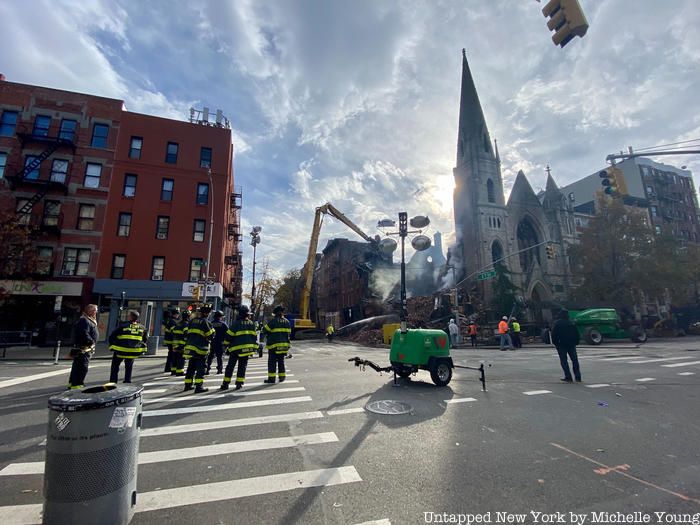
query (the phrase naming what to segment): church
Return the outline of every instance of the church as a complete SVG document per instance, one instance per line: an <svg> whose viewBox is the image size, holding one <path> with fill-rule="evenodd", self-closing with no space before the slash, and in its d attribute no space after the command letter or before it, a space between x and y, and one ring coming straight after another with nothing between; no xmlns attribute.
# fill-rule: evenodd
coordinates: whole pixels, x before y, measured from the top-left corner
<svg viewBox="0 0 700 525"><path fill-rule="evenodd" d="M571 275L568 257L568 249L575 241L575 231L573 206L559 189L552 176L548 174L545 191L537 195L523 172L518 172L507 202L504 196L500 157L497 143L491 140L464 49L463 51L461 91L456 166L453 171L455 181L454 198L454 212L456 245L452 252L453 263L461 268L461 280L465 279L466 290L476 290L484 303L490 304L493 297L492 280L477 281L477 273L493 268L493 262L501 260L509 272L510 279L517 288L516 296L521 296L527 306L527 320L535 322L549 321L556 306L565 301L571 288ZM495 316L506 315L511 312L495 312Z"/></svg>

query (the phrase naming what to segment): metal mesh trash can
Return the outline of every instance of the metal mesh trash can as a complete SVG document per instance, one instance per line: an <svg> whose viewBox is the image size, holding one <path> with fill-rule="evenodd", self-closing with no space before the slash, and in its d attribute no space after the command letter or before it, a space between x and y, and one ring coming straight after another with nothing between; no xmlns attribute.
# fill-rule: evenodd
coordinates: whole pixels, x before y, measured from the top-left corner
<svg viewBox="0 0 700 525"><path fill-rule="evenodd" d="M155 355L160 343L160 336L149 336L147 342L147 348L146 355Z"/></svg>
<svg viewBox="0 0 700 525"><path fill-rule="evenodd" d="M127 525L132 518L136 501L137 468L142 406L141 386L108 384L104 386L68 391L49 398L49 418L46 447L43 524L60 525L66 524L95 525L102 524Z"/></svg>

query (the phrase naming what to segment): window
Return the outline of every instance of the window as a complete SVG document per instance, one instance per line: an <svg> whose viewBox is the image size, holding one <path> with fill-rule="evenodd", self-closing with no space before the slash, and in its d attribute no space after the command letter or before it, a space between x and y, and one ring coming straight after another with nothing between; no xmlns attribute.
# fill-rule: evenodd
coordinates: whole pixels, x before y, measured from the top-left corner
<svg viewBox="0 0 700 525"><path fill-rule="evenodd" d="M52 164L50 180L54 182L65 183L67 175L68 167L68 160L55 159Z"/></svg>
<svg viewBox="0 0 700 525"><path fill-rule="evenodd" d="M196 204L204 205L208 204L209 185L205 183L198 183L197 188Z"/></svg>
<svg viewBox="0 0 700 525"><path fill-rule="evenodd" d="M31 209L30 211L19 216L17 222L22 225L27 225L30 223L31 215ZM15 211L18 212L29 202L29 199L21 198L17 198L16 203L16 207Z"/></svg>
<svg viewBox="0 0 700 525"><path fill-rule="evenodd" d="M125 177L124 183L123 196L128 197L134 197L136 190L137 176L133 174L126 174Z"/></svg>
<svg viewBox="0 0 700 525"><path fill-rule="evenodd" d="M4 178L4 171L6 166L7 160L7 154L3 152L0 152L0 179Z"/></svg>
<svg viewBox="0 0 700 525"><path fill-rule="evenodd" d="M170 179L162 179L161 198L162 201L172 201L173 196L174 184L174 180Z"/></svg>
<svg viewBox="0 0 700 525"><path fill-rule="evenodd" d="M166 155L165 162L167 163L171 163L175 164L177 162L178 148L178 144L176 143L168 142L166 151Z"/></svg>
<svg viewBox="0 0 700 525"><path fill-rule="evenodd" d="M190 258L190 267L189 282L196 282L201 278L202 274L203 263L203 259L199 258Z"/></svg>
<svg viewBox="0 0 700 525"><path fill-rule="evenodd" d="M132 213L123 212L119 214L119 219L117 236L124 237L129 237L132 217Z"/></svg>
<svg viewBox="0 0 700 525"><path fill-rule="evenodd" d="M170 217L166 216L158 216L157 223L156 238L162 240L167 239L168 235Z"/></svg>
<svg viewBox="0 0 700 525"><path fill-rule="evenodd" d="M91 144L92 147L101 148L107 148L107 140L109 129L109 125L105 124L94 124L93 129Z"/></svg>
<svg viewBox="0 0 700 525"><path fill-rule="evenodd" d="M131 137L131 141L129 154L129 158L136 159L140 159L143 142L142 137L137 137L133 136L135 137Z"/></svg>
<svg viewBox="0 0 700 525"><path fill-rule="evenodd" d="M33 136L42 137L48 137L51 120L51 116L41 115L36 115L35 119L33 131Z"/></svg>
<svg viewBox="0 0 700 525"><path fill-rule="evenodd" d="M37 258L36 273L43 275L51 275L51 267L53 260L53 247L43 247L41 246L37 248Z"/></svg>
<svg viewBox="0 0 700 525"><path fill-rule="evenodd" d="M3 111L2 116L0 120L0 136L13 136L15 132L16 124L17 122L18 112L14 111Z"/></svg>
<svg viewBox="0 0 700 525"><path fill-rule="evenodd" d="M75 142L75 134L77 127L77 121L69 119L63 119L61 122L59 134L59 138L73 142Z"/></svg>
<svg viewBox="0 0 700 525"><path fill-rule="evenodd" d="M658 216L658 210L657 206L651 206L651 210L653 218Z"/></svg>
<svg viewBox="0 0 700 525"><path fill-rule="evenodd" d="M64 254L62 270L60 275L67 275L82 276L87 275L89 267L90 257L90 250L86 249L66 248Z"/></svg>
<svg viewBox="0 0 700 525"><path fill-rule="evenodd" d="M491 203L495 203L495 193L494 184L492 180L488 178L487 185L487 194L488 202Z"/></svg>
<svg viewBox="0 0 700 525"><path fill-rule="evenodd" d="M79 209L79 213L77 226L77 230L90 231L94 229L95 205L91 204L80 204Z"/></svg>
<svg viewBox="0 0 700 525"><path fill-rule="evenodd" d="M100 186L101 164L87 163L86 169L86 173L84 182L84 186L88 188L97 188Z"/></svg>
<svg viewBox="0 0 700 525"><path fill-rule="evenodd" d="M114 254L112 262L111 277L113 279L123 279L124 275L125 260L126 256L123 254Z"/></svg>
<svg viewBox="0 0 700 525"><path fill-rule="evenodd" d="M44 209L42 219L42 225L47 226L58 226L60 217L60 207L61 203L58 201L46 200L44 204Z"/></svg>
<svg viewBox="0 0 700 525"><path fill-rule="evenodd" d="M152 273L151 280L163 280L164 270L165 257L155 256L157 257L153 257L152 264Z"/></svg>
<svg viewBox="0 0 700 525"><path fill-rule="evenodd" d="M657 225L656 227L655 225L655 230L656 234L660 235L661 233L661 227Z"/></svg>
<svg viewBox="0 0 700 525"><path fill-rule="evenodd" d="M199 219L195 219L194 221L193 240L197 242L203 242L205 238L205 227L206 223L205 220Z"/></svg>
<svg viewBox="0 0 700 525"><path fill-rule="evenodd" d="M40 173L39 167L41 162L34 162L38 160L38 156L28 155L25 158L25 178L32 180L38 180Z"/></svg>
<svg viewBox="0 0 700 525"><path fill-rule="evenodd" d="M200 167L205 168L210 168L212 159L212 149L208 147L202 147L200 155Z"/></svg>

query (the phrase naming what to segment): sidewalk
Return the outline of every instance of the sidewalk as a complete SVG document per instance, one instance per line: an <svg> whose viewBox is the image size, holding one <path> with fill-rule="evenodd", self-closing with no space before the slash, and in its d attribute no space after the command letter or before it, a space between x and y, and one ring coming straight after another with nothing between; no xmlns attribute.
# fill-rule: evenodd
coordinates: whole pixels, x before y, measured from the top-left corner
<svg viewBox="0 0 700 525"><path fill-rule="evenodd" d="M0 362L9 361L54 361L55 349L52 347L23 347L10 347L6 349L5 358L0 357ZM105 341L97 344L96 351L91 359L112 359L112 352L108 349L108 345ZM166 358L168 350L165 346L159 346L155 355L144 355L140 358ZM73 359L68 355L70 351L71 346L66 346L61 348L59 356L59 362L69 362ZM3 350L0 348L0 356L2 356Z"/></svg>

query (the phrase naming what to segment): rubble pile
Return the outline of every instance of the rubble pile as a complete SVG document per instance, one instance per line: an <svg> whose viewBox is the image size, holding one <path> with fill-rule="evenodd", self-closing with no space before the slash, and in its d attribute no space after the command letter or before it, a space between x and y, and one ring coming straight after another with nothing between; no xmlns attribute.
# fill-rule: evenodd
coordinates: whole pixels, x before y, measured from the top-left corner
<svg viewBox="0 0 700 525"><path fill-rule="evenodd" d="M381 346L383 343L383 333L381 329L363 329L351 335L347 339L365 346Z"/></svg>
<svg viewBox="0 0 700 525"><path fill-rule="evenodd" d="M408 321L408 326L419 327L427 327L430 323L432 313L434 309L434 299L430 296L420 296L407 299Z"/></svg>

